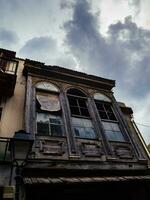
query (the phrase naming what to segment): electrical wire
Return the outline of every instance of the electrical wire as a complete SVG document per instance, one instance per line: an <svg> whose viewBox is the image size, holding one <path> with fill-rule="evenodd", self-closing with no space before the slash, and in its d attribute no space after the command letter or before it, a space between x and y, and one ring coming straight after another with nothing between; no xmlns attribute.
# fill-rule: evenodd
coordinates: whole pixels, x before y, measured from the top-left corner
<svg viewBox="0 0 150 200"><path fill-rule="evenodd" d="M140 124L142 123L134 122L138 125L143 126L149 128L150 128L150 126L145 124Z"/></svg>

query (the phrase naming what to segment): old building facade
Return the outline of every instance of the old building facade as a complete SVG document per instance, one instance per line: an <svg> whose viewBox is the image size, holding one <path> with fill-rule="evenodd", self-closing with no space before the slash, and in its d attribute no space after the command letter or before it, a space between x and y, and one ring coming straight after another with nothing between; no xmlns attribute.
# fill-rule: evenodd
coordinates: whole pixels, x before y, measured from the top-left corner
<svg viewBox="0 0 150 200"><path fill-rule="evenodd" d="M15 53L11 51L0 49L0 107L0 116L1 160L0 171L1 177L0 184L4 191L0 193L2 198L14 198L15 190L15 171L9 156L10 152L9 146L10 138L19 130L23 130L32 135L35 140L26 165L22 168L19 199L49 199L68 198L79 199L101 198L109 199L110 197L116 199L147 199L150 194L149 157L148 151L140 133L132 119L133 112L131 108L125 106L125 104L117 102L113 93L113 89L115 86L115 81L71 70L56 66L48 66L43 63L26 59L16 58Z"/></svg>

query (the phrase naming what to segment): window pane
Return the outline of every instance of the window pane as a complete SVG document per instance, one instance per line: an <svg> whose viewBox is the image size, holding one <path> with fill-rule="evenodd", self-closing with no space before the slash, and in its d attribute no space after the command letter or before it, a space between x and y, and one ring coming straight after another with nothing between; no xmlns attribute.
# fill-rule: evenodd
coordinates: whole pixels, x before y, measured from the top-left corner
<svg viewBox="0 0 150 200"><path fill-rule="evenodd" d="M87 108L86 101L85 99L78 99L79 106L85 108Z"/></svg>
<svg viewBox="0 0 150 200"><path fill-rule="evenodd" d="M101 111L105 111L102 103L96 103L97 109Z"/></svg>
<svg viewBox="0 0 150 200"><path fill-rule="evenodd" d="M118 124L116 123L102 122L104 127L106 136L107 136L108 140L117 141L125 141L125 140L121 132Z"/></svg>
<svg viewBox="0 0 150 200"><path fill-rule="evenodd" d="M113 112L111 106L108 104L104 104L104 105L106 112Z"/></svg>
<svg viewBox="0 0 150 200"><path fill-rule="evenodd" d="M50 115L50 118L49 119L51 124L61 124L61 118L58 116L56 116Z"/></svg>
<svg viewBox="0 0 150 200"><path fill-rule="evenodd" d="M91 120L87 119L80 118L72 117L72 124L75 125L83 127L93 127Z"/></svg>
<svg viewBox="0 0 150 200"><path fill-rule="evenodd" d="M37 125L37 134L42 135L49 135L49 124L47 123L42 123L38 122Z"/></svg>
<svg viewBox="0 0 150 200"><path fill-rule="evenodd" d="M107 122L102 122L103 125L105 130L112 130L111 125L111 123Z"/></svg>
<svg viewBox="0 0 150 200"><path fill-rule="evenodd" d="M96 138L96 136L93 128L89 127L84 129L85 131L85 138L90 138L93 139L91 138Z"/></svg>
<svg viewBox="0 0 150 200"><path fill-rule="evenodd" d="M37 113L37 121L40 122L44 122L48 123L49 119L49 115L46 113Z"/></svg>
<svg viewBox="0 0 150 200"><path fill-rule="evenodd" d="M108 119L108 117L106 113L107 112L103 112L99 111L100 118L103 119Z"/></svg>
<svg viewBox="0 0 150 200"><path fill-rule="evenodd" d="M68 97L69 101L69 104L72 106L77 106L77 100L73 97Z"/></svg>
<svg viewBox="0 0 150 200"><path fill-rule="evenodd" d="M125 141L125 140L121 132L107 131L106 130L106 135L108 139L108 140L115 141Z"/></svg>
<svg viewBox="0 0 150 200"><path fill-rule="evenodd" d="M45 90L55 92L59 92L58 88L54 85L48 82L41 82L37 84L36 88Z"/></svg>
<svg viewBox="0 0 150 200"><path fill-rule="evenodd" d="M78 107L72 107L71 105L70 110L71 108L71 114L74 115L80 115L80 112Z"/></svg>
<svg viewBox="0 0 150 200"><path fill-rule="evenodd" d="M82 122L83 126L86 127L93 127L91 120L87 119L83 119Z"/></svg>
<svg viewBox="0 0 150 200"><path fill-rule="evenodd" d="M85 133L84 132L84 128L79 127L75 127L74 129L75 131L75 135L79 137L84 137Z"/></svg>
<svg viewBox="0 0 150 200"><path fill-rule="evenodd" d="M106 122L102 122L105 129L106 130L120 131L119 125L116 123Z"/></svg>
<svg viewBox="0 0 150 200"><path fill-rule="evenodd" d="M88 128L76 127L73 129L75 130L75 134L77 137L86 138L95 139L96 136L95 135L94 129L93 128L89 128L88 126Z"/></svg>
<svg viewBox="0 0 150 200"><path fill-rule="evenodd" d="M86 97L86 95L81 91L77 89L69 89L67 93L68 94L79 96Z"/></svg>
<svg viewBox="0 0 150 200"><path fill-rule="evenodd" d="M72 119L72 123L74 128L75 134L75 136L83 138L88 138L95 139L96 137L93 127L91 120L87 119L77 118L73 117Z"/></svg>
<svg viewBox="0 0 150 200"><path fill-rule="evenodd" d="M83 120L85 119L72 117L72 124L74 125L83 126Z"/></svg>
<svg viewBox="0 0 150 200"><path fill-rule="evenodd" d="M116 131L120 131L119 125L116 123L111 123L111 126L112 130Z"/></svg>
<svg viewBox="0 0 150 200"><path fill-rule="evenodd" d="M103 94L99 93L95 93L94 95L94 99L95 99L107 102L111 102L111 101L108 97Z"/></svg>
<svg viewBox="0 0 150 200"><path fill-rule="evenodd" d="M89 114L88 109L80 108L81 114L83 116L89 117Z"/></svg>
<svg viewBox="0 0 150 200"><path fill-rule="evenodd" d="M114 114L115 113L107 113L108 116L110 120L115 120L116 122L116 118Z"/></svg>
<svg viewBox="0 0 150 200"><path fill-rule="evenodd" d="M62 136L62 121L60 116L52 115L48 113L37 113L37 134L42 135L49 136L47 135L58 136Z"/></svg>
<svg viewBox="0 0 150 200"><path fill-rule="evenodd" d="M50 125L51 129L51 135L54 136L62 136L62 129L61 125L54 125L52 124Z"/></svg>

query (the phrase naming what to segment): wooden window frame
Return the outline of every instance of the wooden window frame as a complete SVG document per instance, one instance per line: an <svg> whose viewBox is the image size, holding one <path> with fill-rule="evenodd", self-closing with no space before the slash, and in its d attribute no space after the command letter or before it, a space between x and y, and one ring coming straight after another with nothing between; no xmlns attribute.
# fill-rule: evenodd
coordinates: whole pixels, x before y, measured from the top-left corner
<svg viewBox="0 0 150 200"><path fill-rule="evenodd" d="M99 116L100 117L104 132L104 133L106 137L109 142L127 142L126 139L126 138L120 126L120 124L115 113L113 109L112 104L111 102L107 102L103 101L94 99L96 100L94 100ZM113 130L107 130L104 126L103 122L110 123L110 124L113 123L117 125L118 125L118 127L120 131L115 130L111 129ZM107 136L108 132L114 132L114 133L118 132L120 135L120 139L118 139L119 137L117 138L116 136L116 140L114 139L109 139L108 134ZM97 104L101 104L103 106L104 110L103 112L106 114L104 115L108 117L105 118L104 117L103 119L102 114L99 113L103 110L99 110ZM106 110L105 105L109 106L109 109L112 111L110 112L109 112ZM113 116L113 117L112 119L108 113L112 114Z"/></svg>
<svg viewBox="0 0 150 200"><path fill-rule="evenodd" d="M36 105L35 103L36 110L35 108L36 114L36 135L38 136L42 136L59 137L64 137L64 124L62 114L62 110L60 105L60 110L58 111L49 111L43 110L37 107L37 106L39 103L37 99L36 100ZM38 124L37 117L38 113L42 113L48 116L49 115L53 116L60 117L61 121L61 124L56 126L60 126L61 128L61 135L57 134L59 135L53 135L51 131L51 127L52 123L51 124L50 119L49 117L48 124L48 128L49 126L48 133L50 134L46 134L46 135L38 133L37 122ZM36 88L35 93L35 97L39 92L39 94L43 95L47 94L48 96L48 94L58 96L60 102L60 99L59 94L60 96L59 90L55 91L51 91L44 89L36 87L38 88ZM48 82L43 81L45 82L43 83L49 83L51 85L55 85L53 86L57 88L57 86L54 86L56 85ZM39 85L38 83L37 87L38 85ZM60 103L61 105L61 102ZM44 125L44 122L43 123Z"/></svg>

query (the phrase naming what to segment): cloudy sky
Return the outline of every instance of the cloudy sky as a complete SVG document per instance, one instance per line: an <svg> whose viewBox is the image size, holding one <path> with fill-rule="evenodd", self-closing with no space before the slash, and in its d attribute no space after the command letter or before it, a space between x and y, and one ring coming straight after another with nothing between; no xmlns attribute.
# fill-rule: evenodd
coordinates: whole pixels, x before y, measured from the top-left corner
<svg viewBox="0 0 150 200"><path fill-rule="evenodd" d="M138 124L140 131L148 144L150 141L150 109L150 20L149 16L150 4L150 0L24 0L0 0L0 47L10 49L16 51L18 57L29 58L45 62L46 64L63 66L64 67L116 80L116 88L114 89L115 95L118 101L124 101L127 105L132 107L134 112L134 119Z"/></svg>

